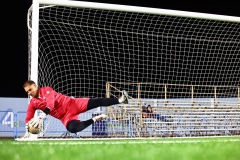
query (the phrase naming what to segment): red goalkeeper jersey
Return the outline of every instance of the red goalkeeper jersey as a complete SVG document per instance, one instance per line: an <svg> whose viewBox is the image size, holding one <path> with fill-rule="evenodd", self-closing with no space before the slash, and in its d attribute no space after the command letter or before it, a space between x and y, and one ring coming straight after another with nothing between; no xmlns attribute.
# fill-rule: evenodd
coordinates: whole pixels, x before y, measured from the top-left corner
<svg viewBox="0 0 240 160"><path fill-rule="evenodd" d="M89 98L73 98L62 94L57 92L50 87L46 86L39 89L39 97L37 98L32 98L28 106L27 113L25 121L27 123L32 117L33 119L36 110L41 110L43 111L47 106L50 110L50 115L62 121L62 123L66 126L69 121L74 119L78 120L78 115L81 113L86 111Z"/></svg>

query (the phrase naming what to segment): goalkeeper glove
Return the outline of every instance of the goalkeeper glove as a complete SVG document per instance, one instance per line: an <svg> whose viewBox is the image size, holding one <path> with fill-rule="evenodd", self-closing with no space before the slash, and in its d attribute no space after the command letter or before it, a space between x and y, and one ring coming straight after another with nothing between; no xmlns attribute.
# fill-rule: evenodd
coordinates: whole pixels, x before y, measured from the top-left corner
<svg viewBox="0 0 240 160"><path fill-rule="evenodd" d="M46 113L42 112L40 116L38 116L39 119L43 119L47 116Z"/></svg>
<svg viewBox="0 0 240 160"><path fill-rule="evenodd" d="M39 126L37 125L42 125L43 124L43 120L46 116L47 115L43 112L42 114L41 112L41 115L36 117L31 120L30 120L29 124L35 127Z"/></svg>
<svg viewBox="0 0 240 160"><path fill-rule="evenodd" d="M26 123L25 126L25 133L23 137L21 138L29 138L30 137L29 128L29 123Z"/></svg>

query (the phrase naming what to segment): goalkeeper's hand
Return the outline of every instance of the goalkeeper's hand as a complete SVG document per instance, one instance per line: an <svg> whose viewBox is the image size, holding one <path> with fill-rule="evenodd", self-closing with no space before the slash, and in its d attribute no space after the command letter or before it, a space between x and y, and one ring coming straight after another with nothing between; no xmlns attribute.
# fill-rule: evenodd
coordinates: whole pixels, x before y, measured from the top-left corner
<svg viewBox="0 0 240 160"><path fill-rule="evenodd" d="M25 126L25 133L23 137L22 136L23 140L25 138L29 138L30 137L29 128L29 123L26 123Z"/></svg>
<svg viewBox="0 0 240 160"><path fill-rule="evenodd" d="M41 115L38 116L38 118L43 120L47 115L45 114L47 113L42 112Z"/></svg>
<svg viewBox="0 0 240 160"><path fill-rule="evenodd" d="M25 126L26 133L27 132L29 131L29 123L26 123Z"/></svg>
<svg viewBox="0 0 240 160"><path fill-rule="evenodd" d="M43 121L43 120L46 116L47 115L43 112L41 115L34 118L30 120L29 124L35 127L39 126L37 125L42 125Z"/></svg>

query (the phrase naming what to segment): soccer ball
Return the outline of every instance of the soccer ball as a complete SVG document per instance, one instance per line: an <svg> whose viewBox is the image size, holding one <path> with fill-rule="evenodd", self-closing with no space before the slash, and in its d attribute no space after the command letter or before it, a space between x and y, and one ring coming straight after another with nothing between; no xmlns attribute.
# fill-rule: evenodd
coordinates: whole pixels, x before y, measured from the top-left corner
<svg viewBox="0 0 240 160"><path fill-rule="evenodd" d="M29 127L28 131L33 134L39 134L41 130L41 128L32 126L29 126Z"/></svg>
<svg viewBox="0 0 240 160"><path fill-rule="evenodd" d="M35 127L33 125L32 126L30 122L28 126L28 131L33 134L39 134L41 131L42 127L42 123L39 123L39 125Z"/></svg>

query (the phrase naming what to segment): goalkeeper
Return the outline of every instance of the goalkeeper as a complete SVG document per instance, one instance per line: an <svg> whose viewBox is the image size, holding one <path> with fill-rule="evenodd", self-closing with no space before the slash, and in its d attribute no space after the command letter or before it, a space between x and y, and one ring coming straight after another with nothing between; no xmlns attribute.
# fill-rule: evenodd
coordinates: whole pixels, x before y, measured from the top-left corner
<svg viewBox="0 0 240 160"><path fill-rule="evenodd" d="M74 133L79 132L86 128L95 122L107 118L107 115L103 114L94 117L85 121L81 121L77 118L79 114L98 107L101 106L109 106L117 104L123 103L127 104L128 102L127 92L122 90L122 95L119 99L117 98L73 98L62 94L56 91L52 88L48 86L42 87L38 87L36 83L32 80L28 80L22 85L27 94L32 97L28 105L27 112L25 120L26 126L26 132L23 138L28 138L30 134L29 135L28 128L28 123L30 123L34 126L38 126L41 123L43 123L43 119L48 115L50 115L60 120L64 125L69 132ZM41 110L44 112L39 116L33 118L36 110Z"/></svg>

